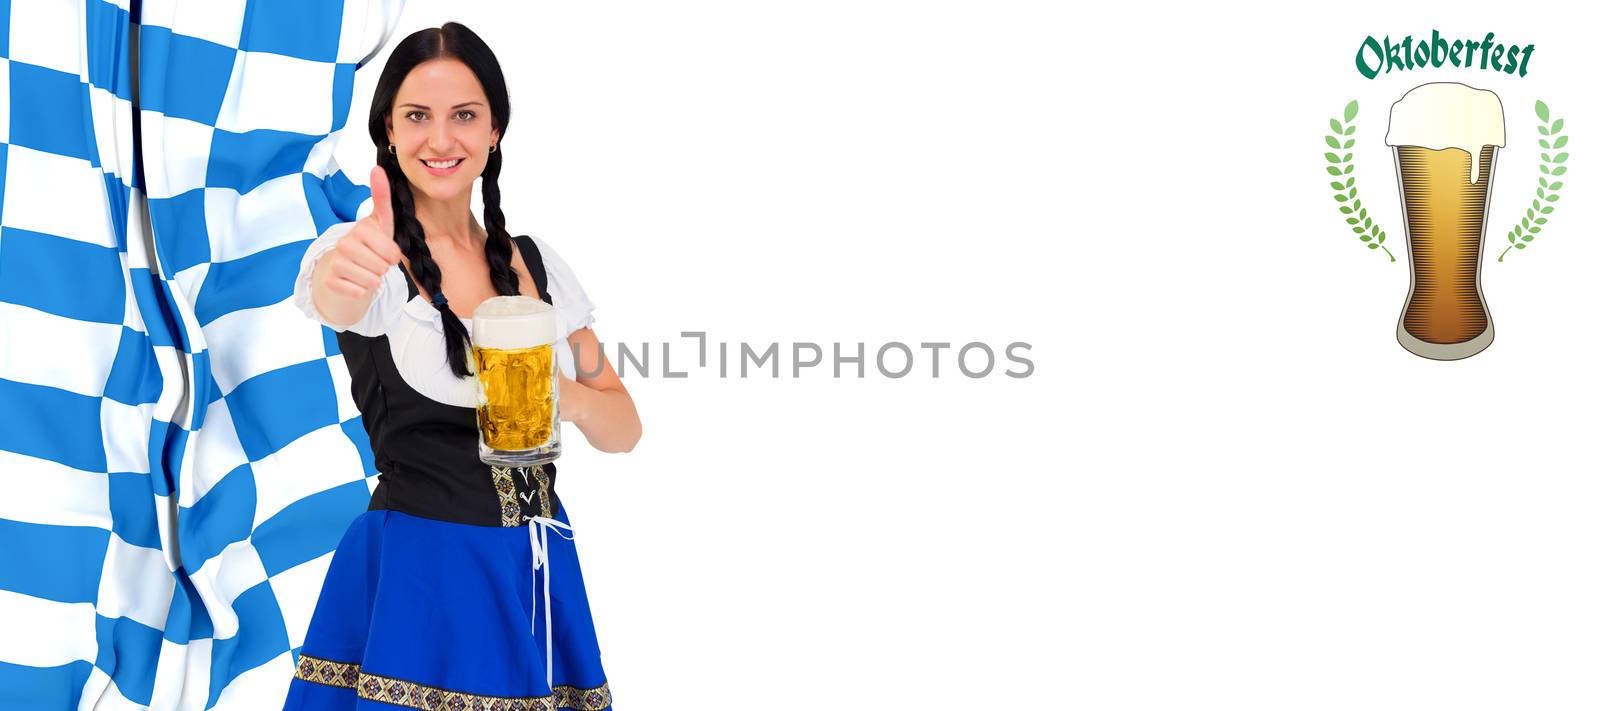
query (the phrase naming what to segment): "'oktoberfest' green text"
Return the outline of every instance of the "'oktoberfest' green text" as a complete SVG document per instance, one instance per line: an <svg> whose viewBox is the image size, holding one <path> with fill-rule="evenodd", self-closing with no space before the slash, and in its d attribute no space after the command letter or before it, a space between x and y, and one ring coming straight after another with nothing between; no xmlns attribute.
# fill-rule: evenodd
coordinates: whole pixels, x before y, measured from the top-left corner
<svg viewBox="0 0 1600 711"><path fill-rule="evenodd" d="M1356 66L1363 76L1372 79L1388 71L1418 69L1428 67L1440 68L1447 63L1456 67L1481 69L1526 76L1528 64L1535 49L1533 43L1522 46L1495 43L1493 32L1487 33L1481 42L1470 40L1447 41L1434 29L1431 41L1414 42L1413 37L1408 35L1400 43L1394 43L1386 36L1381 43L1371 35L1365 39L1356 56Z"/></svg>

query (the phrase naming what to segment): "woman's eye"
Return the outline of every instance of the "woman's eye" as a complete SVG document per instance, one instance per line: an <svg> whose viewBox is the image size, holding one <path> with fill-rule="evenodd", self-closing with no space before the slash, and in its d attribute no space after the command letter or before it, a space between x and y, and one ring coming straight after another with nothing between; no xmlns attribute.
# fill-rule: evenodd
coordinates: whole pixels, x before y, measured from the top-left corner
<svg viewBox="0 0 1600 711"><path fill-rule="evenodd" d="M456 113L457 120L464 121L470 121L474 119L476 115L474 111L468 110L463 110Z"/></svg>
<svg viewBox="0 0 1600 711"><path fill-rule="evenodd" d="M414 111L407 112L406 117L409 121L418 122L426 119L427 117L425 113L421 111Z"/></svg>

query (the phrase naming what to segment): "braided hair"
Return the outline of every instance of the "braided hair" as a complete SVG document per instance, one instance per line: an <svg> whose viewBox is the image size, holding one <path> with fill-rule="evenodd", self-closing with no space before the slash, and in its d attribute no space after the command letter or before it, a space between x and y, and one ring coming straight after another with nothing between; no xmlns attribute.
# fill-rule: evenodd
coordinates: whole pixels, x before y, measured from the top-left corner
<svg viewBox="0 0 1600 711"><path fill-rule="evenodd" d="M398 43L380 75L369 114L368 131L377 149L377 164L383 168L390 184L395 240L409 262L411 272L420 287L433 295L433 304L440 314L444 329L446 357L452 372L460 378L470 375L466 354L470 339L468 330L443 299L441 287L442 275L427 246L422 226L415 216L413 193L396 155L388 151L388 119L401 84L415 67L433 59L454 58L466 65L478 79L488 100L493 127L503 139L511 115L506 83L497 59L481 38L466 27L454 22L415 32ZM513 244L505 223L498 180L503 161L503 145L489 155L481 177L486 237L485 249L492 285L499 296L519 294L518 277L512 265Z"/></svg>

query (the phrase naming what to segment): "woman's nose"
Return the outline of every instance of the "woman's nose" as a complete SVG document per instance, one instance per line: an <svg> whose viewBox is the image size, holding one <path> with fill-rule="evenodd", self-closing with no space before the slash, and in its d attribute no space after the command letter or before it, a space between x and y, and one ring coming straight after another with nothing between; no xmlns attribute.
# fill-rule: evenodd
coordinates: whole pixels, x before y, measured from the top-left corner
<svg viewBox="0 0 1600 711"><path fill-rule="evenodd" d="M450 127L444 122L437 122L428 135L428 142L429 148L436 152L441 152L449 149L453 146L454 141L450 131Z"/></svg>

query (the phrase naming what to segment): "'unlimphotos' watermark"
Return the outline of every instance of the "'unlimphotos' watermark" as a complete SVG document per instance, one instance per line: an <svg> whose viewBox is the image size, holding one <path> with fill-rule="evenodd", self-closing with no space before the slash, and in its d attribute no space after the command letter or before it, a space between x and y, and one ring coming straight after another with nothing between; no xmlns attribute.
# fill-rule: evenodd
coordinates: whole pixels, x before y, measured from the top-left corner
<svg viewBox="0 0 1600 711"><path fill-rule="evenodd" d="M869 349L867 342L831 342L826 350L823 343L804 341L789 343L709 342L705 331L683 331L680 337L694 340L691 359L680 359L677 371L673 367L671 342L633 344L615 343L615 367L619 376L686 378L692 373L716 372L718 378L781 377L807 377L866 378L870 364L881 377L896 379L917 373L932 378L948 377L955 371L968 378L977 379L1001 374L1013 378L1028 378L1035 372L1034 362L1025 355L1033 346L1025 342L1012 342L998 348L984 342L920 342L914 345L893 340ZM659 371L652 370L652 351L659 353ZM999 353L1011 364L1001 371ZM581 377L594 377L600 373L580 370Z"/></svg>

